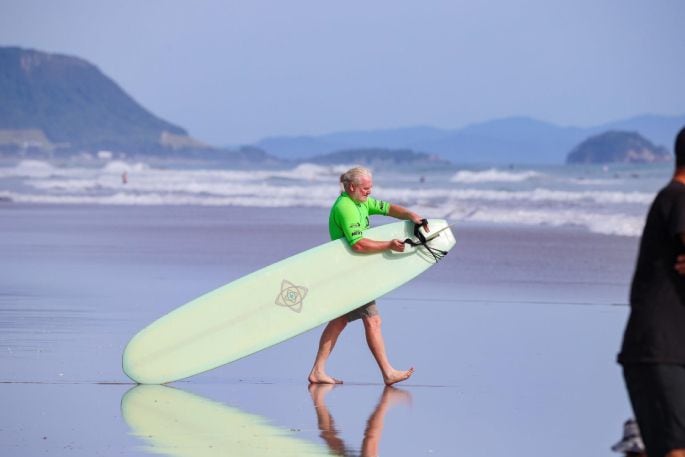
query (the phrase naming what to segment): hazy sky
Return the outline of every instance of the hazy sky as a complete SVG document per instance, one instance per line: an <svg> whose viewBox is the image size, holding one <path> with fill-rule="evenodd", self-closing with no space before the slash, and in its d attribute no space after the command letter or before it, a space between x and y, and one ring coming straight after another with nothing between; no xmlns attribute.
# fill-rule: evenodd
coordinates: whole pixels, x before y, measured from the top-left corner
<svg viewBox="0 0 685 457"><path fill-rule="evenodd" d="M0 0L0 45L14 45L82 57L93 63L150 111L189 130L190 134L211 144L223 145L252 142L269 135L314 134L353 129L368 129L422 125L451 128L500 117L523 115L564 125L587 126L641 114L685 114L685 0L425 0L349 0L342 2L319 0L115 0Z"/></svg>

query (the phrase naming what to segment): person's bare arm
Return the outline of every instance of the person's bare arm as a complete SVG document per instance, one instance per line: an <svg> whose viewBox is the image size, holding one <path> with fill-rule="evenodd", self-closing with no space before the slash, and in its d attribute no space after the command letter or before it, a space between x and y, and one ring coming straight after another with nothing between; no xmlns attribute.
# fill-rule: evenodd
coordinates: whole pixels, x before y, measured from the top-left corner
<svg viewBox="0 0 685 457"><path fill-rule="evenodd" d="M677 272L681 275L685 276L685 255L679 255L678 257L677 255L676 263L674 267ZM685 246L685 233L681 233L680 236L681 241Z"/></svg>
<svg viewBox="0 0 685 457"><path fill-rule="evenodd" d="M362 238L352 246L353 251L360 253L373 253L391 250L398 252L404 252L404 241L396 239L385 241L378 241L366 238ZM399 205L390 204L388 215L394 218L411 221L416 224L422 224L423 218L416 213ZM429 231L427 222L424 226L425 232Z"/></svg>
<svg viewBox="0 0 685 457"><path fill-rule="evenodd" d="M375 253L390 250L398 252L404 252L404 242L397 239L386 241L378 241L366 238L362 238L353 245L352 248L355 252L362 253Z"/></svg>
<svg viewBox="0 0 685 457"><path fill-rule="evenodd" d="M416 224L422 224L423 218L417 214L410 210L401 206L393 204L390 204L388 215L398 219L409 220ZM429 231L427 223L424 227L425 231Z"/></svg>

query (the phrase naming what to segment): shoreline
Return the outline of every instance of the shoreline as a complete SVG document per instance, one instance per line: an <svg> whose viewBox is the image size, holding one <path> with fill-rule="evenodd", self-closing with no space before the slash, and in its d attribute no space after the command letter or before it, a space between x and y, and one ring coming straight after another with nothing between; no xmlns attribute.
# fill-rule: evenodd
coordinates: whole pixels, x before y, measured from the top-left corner
<svg viewBox="0 0 685 457"><path fill-rule="evenodd" d="M161 204L93 203L66 203L24 202L4 201L0 199L0 210L51 210L62 211L67 209L89 211L96 209L128 210L132 212L144 211L171 212L178 210L184 210L193 212L214 211L221 212L248 212L252 217L256 214L272 212L275 218L298 211L297 217L303 217L308 223L319 223L325 226L327 222L329 208L305 205L297 206L266 206L262 207L235 205ZM553 225L544 223L540 224L462 220L446 218L450 225L470 230L510 230L517 231L521 230L533 232L537 230L541 232L558 231L560 235L586 233L584 234L629 239L641 238L641 235L630 235L592 231L588 227L578 224ZM376 216L374 226L394 219L388 217ZM427 215L427 218L445 219L444 217Z"/></svg>

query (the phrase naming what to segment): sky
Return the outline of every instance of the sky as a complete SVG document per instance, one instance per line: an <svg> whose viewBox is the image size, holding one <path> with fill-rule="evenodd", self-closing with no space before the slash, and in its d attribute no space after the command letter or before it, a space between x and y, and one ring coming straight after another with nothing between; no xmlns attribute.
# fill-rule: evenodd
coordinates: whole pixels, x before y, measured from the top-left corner
<svg viewBox="0 0 685 457"><path fill-rule="evenodd" d="M0 0L0 46L16 46L81 57L91 62L151 112L188 130L193 137L214 145L224 146L253 143L264 137L310 135L351 130L425 126L452 128L509 116L527 116L561 125L590 126L643 114L685 115L685 0L425 0L350 0L343 2L316 0L128 0L106 1L80 0Z"/></svg>

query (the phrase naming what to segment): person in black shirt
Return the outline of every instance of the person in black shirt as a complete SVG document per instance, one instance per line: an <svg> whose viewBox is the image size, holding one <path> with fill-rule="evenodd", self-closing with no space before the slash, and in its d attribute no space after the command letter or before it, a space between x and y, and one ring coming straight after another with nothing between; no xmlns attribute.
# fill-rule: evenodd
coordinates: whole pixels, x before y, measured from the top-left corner
<svg viewBox="0 0 685 457"><path fill-rule="evenodd" d="M685 152L685 127L676 136L675 150L676 164L673 179L656 196L647 215L630 292L630 312L618 360L623 367L623 374L630 399L649 457L685 457L685 257Z"/></svg>

